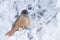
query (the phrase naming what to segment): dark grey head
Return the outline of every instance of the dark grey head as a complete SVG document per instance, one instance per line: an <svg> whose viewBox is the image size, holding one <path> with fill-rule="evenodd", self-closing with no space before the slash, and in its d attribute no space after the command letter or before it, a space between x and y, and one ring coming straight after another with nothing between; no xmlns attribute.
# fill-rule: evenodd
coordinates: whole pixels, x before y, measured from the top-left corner
<svg viewBox="0 0 60 40"><path fill-rule="evenodd" d="M28 15L28 11L25 9L26 10L22 10L21 14L25 14Z"/></svg>

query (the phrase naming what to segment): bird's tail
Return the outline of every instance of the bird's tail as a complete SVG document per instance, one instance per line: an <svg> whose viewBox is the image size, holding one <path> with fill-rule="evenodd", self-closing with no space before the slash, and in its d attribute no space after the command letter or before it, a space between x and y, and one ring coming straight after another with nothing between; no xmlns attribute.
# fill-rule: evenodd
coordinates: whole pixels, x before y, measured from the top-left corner
<svg viewBox="0 0 60 40"><path fill-rule="evenodd" d="M11 29L13 30L11 30L5 34L8 35L9 37L12 36L15 32L15 30Z"/></svg>

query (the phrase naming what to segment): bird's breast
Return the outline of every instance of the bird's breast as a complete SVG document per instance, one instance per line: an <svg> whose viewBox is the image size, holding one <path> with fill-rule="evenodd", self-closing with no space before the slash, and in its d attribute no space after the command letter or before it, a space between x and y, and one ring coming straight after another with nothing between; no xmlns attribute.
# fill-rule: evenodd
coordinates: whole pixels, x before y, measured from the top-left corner
<svg viewBox="0 0 60 40"><path fill-rule="evenodd" d="M29 18L24 18L22 24L25 26L29 26L30 25L30 21Z"/></svg>

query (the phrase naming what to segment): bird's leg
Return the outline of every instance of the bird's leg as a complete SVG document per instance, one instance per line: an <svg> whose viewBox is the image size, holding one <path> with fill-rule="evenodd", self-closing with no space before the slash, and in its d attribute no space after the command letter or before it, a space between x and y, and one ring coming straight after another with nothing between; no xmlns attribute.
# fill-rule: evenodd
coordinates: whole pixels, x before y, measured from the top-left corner
<svg viewBox="0 0 60 40"><path fill-rule="evenodd" d="M22 29L29 29L25 26L23 26Z"/></svg>
<svg viewBox="0 0 60 40"><path fill-rule="evenodd" d="M26 26L24 26L24 29L26 29L30 30L31 29Z"/></svg>

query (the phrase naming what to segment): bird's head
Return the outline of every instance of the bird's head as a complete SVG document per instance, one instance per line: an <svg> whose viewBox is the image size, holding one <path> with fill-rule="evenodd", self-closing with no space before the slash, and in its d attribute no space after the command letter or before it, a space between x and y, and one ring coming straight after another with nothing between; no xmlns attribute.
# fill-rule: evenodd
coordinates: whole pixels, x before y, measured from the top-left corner
<svg viewBox="0 0 60 40"><path fill-rule="evenodd" d="M26 10L22 10L21 14L28 15L28 11L25 9Z"/></svg>

